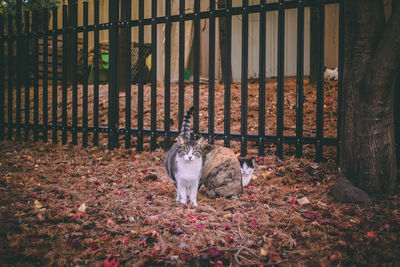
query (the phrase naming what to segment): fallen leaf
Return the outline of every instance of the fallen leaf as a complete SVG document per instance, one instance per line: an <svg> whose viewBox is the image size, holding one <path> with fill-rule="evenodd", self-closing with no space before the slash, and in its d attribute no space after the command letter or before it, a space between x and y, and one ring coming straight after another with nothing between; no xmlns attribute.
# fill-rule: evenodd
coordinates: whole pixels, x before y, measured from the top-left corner
<svg viewBox="0 0 400 267"><path fill-rule="evenodd" d="M35 200L34 203L35 208L38 209L40 209L44 206L37 200Z"/></svg>
<svg viewBox="0 0 400 267"><path fill-rule="evenodd" d="M214 258L219 256L223 254L223 251L219 251L218 249L211 247L209 247L208 250L208 255L210 258Z"/></svg>
<svg viewBox="0 0 400 267"><path fill-rule="evenodd" d="M289 238L289 243L290 249L292 249L296 247L297 245L297 244L296 240L291 238L290 240Z"/></svg>
<svg viewBox="0 0 400 267"><path fill-rule="evenodd" d="M110 227L115 225L115 222L111 219L107 219L106 223L108 227L109 226Z"/></svg>
<svg viewBox="0 0 400 267"><path fill-rule="evenodd" d="M45 219L41 213L37 214L37 216L39 220L40 221L44 221Z"/></svg>
<svg viewBox="0 0 400 267"><path fill-rule="evenodd" d="M71 222L73 220L79 219L79 218L84 216L84 213L78 211L77 213L73 214L71 218L70 217Z"/></svg>
<svg viewBox="0 0 400 267"><path fill-rule="evenodd" d="M314 219L318 216L314 213L309 213L311 214L303 213L302 216L308 219Z"/></svg>
<svg viewBox="0 0 400 267"><path fill-rule="evenodd" d="M269 253L269 251L265 249L260 249L260 256L262 257L266 257Z"/></svg>
<svg viewBox="0 0 400 267"><path fill-rule="evenodd" d="M98 245L97 245L96 241L93 241L91 240L90 239L89 244L92 250L94 250L98 249Z"/></svg>
<svg viewBox="0 0 400 267"><path fill-rule="evenodd" d="M369 231L371 232L367 232L366 236L370 238L376 238L376 236L373 230Z"/></svg>
<svg viewBox="0 0 400 267"><path fill-rule="evenodd" d="M322 227L317 221L313 221L313 222L310 223L315 226Z"/></svg>
<svg viewBox="0 0 400 267"><path fill-rule="evenodd" d="M262 176L264 179L269 178L272 172L270 171L263 173Z"/></svg>
<svg viewBox="0 0 400 267"><path fill-rule="evenodd" d="M119 259L116 259L112 254L110 255L103 261L104 267L111 267L118 266L119 264ZM110 260L111 258L111 262Z"/></svg>
<svg viewBox="0 0 400 267"><path fill-rule="evenodd" d="M189 221L193 223L197 222L198 218L196 215L189 215L188 218Z"/></svg>
<svg viewBox="0 0 400 267"><path fill-rule="evenodd" d="M253 229L258 227L260 225L256 222L254 221L250 223L249 224L252 229L253 227Z"/></svg>
<svg viewBox="0 0 400 267"><path fill-rule="evenodd" d="M21 216L25 215L25 212L21 211L19 211L14 215L17 216Z"/></svg>
<svg viewBox="0 0 400 267"><path fill-rule="evenodd" d="M81 203L83 204L78 208L78 212L79 211L83 213L85 213L86 207L85 203Z"/></svg>
<svg viewBox="0 0 400 267"><path fill-rule="evenodd" d="M316 169L319 167L318 163L314 163L310 165L311 168Z"/></svg>
<svg viewBox="0 0 400 267"><path fill-rule="evenodd" d="M298 204L302 206L303 205L311 203L310 202L307 197L303 197L303 198L297 200L297 202L300 203Z"/></svg>
<svg viewBox="0 0 400 267"><path fill-rule="evenodd" d="M199 224L194 226L196 227L194 228L199 229L205 229L206 228L206 224Z"/></svg>
<svg viewBox="0 0 400 267"><path fill-rule="evenodd" d="M291 205L295 205L295 204L297 200L297 199L293 197L291 200Z"/></svg>
<svg viewBox="0 0 400 267"><path fill-rule="evenodd" d="M281 257L280 256L277 252L273 251L269 251L269 256L271 261L277 262L281 261Z"/></svg>

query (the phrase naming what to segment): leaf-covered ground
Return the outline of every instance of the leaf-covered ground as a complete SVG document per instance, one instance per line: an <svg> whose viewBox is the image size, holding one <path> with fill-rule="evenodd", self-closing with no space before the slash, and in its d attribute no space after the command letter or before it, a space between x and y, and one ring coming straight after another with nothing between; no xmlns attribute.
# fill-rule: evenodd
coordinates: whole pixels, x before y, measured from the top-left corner
<svg viewBox="0 0 400 267"><path fill-rule="evenodd" d="M24 143L1 141L0 146L0 266L40 266L49 265L62 266L93 265L98 266L185 265L216 265L235 266L239 263L288 266L365 265L398 265L400 261L400 198L393 196L374 200L370 207L335 202L330 192L337 172L336 163L332 160L317 164L307 159L298 159L287 157L285 161L280 161L270 153L265 157L258 157L254 178L239 199L210 199L201 191L198 196L199 205L196 209L175 203L175 188L167 178L163 168L164 150L138 153L134 150L118 149L111 151L100 148L84 148L77 146L61 146L39 143Z"/></svg>

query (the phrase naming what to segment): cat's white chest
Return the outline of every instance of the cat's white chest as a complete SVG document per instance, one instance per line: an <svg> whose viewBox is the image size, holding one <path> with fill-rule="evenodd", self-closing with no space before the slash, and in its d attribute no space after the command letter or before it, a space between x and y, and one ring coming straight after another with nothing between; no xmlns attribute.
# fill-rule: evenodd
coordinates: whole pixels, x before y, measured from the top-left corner
<svg viewBox="0 0 400 267"><path fill-rule="evenodd" d="M181 158L177 158L176 160L177 162L177 166L178 172L176 175L177 179L181 182L189 182L199 179L202 166L202 161L200 157L200 159L190 160L185 160Z"/></svg>

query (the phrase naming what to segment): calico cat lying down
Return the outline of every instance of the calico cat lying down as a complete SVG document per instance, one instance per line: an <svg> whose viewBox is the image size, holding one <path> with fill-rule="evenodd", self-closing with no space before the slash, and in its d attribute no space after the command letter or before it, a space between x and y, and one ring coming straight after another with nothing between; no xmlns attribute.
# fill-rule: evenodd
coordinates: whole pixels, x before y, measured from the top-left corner
<svg viewBox="0 0 400 267"><path fill-rule="evenodd" d="M229 148L207 144L203 146L203 167L199 185L203 184L205 186L207 194L212 197L220 197L218 196L235 198L239 196L244 186L245 187L250 183L255 167L255 162L254 157L250 158L237 158L235 154Z"/></svg>
<svg viewBox="0 0 400 267"><path fill-rule="evenodd" d="M233 151L228 148L219 146L207 144L203 146L203 165L200 183L205 186L207 195L211 197L238 197L241 193L243 189L242 182L242 177L240 163Z"/></svg>

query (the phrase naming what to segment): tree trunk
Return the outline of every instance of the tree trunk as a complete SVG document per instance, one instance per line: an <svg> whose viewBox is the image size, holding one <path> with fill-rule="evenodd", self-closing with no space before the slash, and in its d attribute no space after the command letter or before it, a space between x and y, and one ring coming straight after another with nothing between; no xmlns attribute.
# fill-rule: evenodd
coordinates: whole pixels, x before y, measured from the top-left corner
<svg viewBox="0 0 400 267"><path fill-rule="evenodd" d="M394 86L393 85L395 74L400 62L400 8L394 9L386 27L385 22L382 0L371 0L359 1L345 0L345 45L342 104L343 103L341 155L340 166L343 173L356 185L371 193L390 193L396 191L396 162L393 107Z"/></svg>
<svg viewBox="0 0 400 267"><path fill-rule="evenodd" d="M318 77L319 61L319 57L320 53L319 50L321 47L320 40L320 10L317 6L312 6L310 9L310 73L309 80L310 84L315 85L317 84Z"/></svg>
<svg viewBox="0 0 400 267"><path fill-rule="evenodd" d="M397 71L397 75L396 80L394 87L395 92L394 93L394 115L395 132L396 148L397 168L397 182L399 185L400 181L400 67Z"/></svg>
<svg viewBox="0 0 400 267"><path fill-rule="evenodd" d="M129 39L129 35L130 27L119 28L119 45L118 54L119 52L118 58L119 62L118 73L118 89L120 92L125 91L126 87L129 86L127 77L129 73L129 71L127 68L130 58L130 46L128 45ZM120 20L125 20L129 18L129 14L130 10L128 10L128 4L127 0L121 0L121 16Z"/></svg>
<svg viewBox="0 0 400 267"><path fill-rule="evenodd" d="M226 30L226 18L224 17L219 17L219 38L220 36L219 43L221 55L221 65L222 71L221 82L225 81L226 69L226 56L227 58L226 44L227 40L226 35L227 35ZM218 8L225 8L225 0L218 0ZM231 82L232 80L232 68L230 68L230 72L229 75Z"/></svg>
<svg viewBox="0 0 400 267"><path fill-rule="evenodd" d="M397 70L397 72L394 85L394 115L395 135L396 150L397 168L397 184L400 184L400 65ZM397 9L400 4L400 1L396 1L392 0L391 3L391 7L393 11L396 7Z"/></svg>

